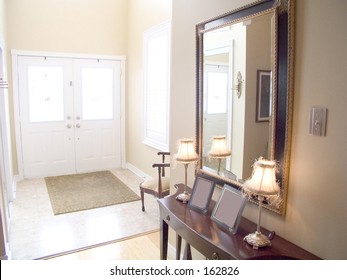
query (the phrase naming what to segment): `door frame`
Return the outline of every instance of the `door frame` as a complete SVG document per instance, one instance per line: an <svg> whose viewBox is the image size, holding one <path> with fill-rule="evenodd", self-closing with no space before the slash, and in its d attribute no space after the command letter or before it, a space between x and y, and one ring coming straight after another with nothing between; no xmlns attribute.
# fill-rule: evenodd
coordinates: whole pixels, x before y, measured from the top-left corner
<svg viewBox="0 0 347 280"><path fill-rule="evenodd" d="M73 59L77 58L82 59L89 59L112 60L120 61L121 67L121 75L120 79L121 83L120 101L120 128L121 136L120 140L121 144L121 167L125 168L126 165L125 160L125 113L125 66L126 56L116 56L102 55L88 54L66 53L46 52L26 51L11 49L12 63L12 77L13 95L14 117L15 130L16 148L17 157L18 175L18 179L20 180L24 179L24 175L22 153L22 149L20 127L20 113L19 100L18 77L18 56L43 56L59 58L68 58Z"/></svg>
<svg viewBox="0 0 347 280"><path fill-rule="evenodd" d="M11 162L10 155L11 157L10 148L11 147L10 140L9 116L3 109L8 106L8 100L4 104L5 98L4 99L6 93L8 99L7 81L8 77L5 65L6 61L5 52L5 48L3 42L0 37L0 75L1 81L0 94L4 96L4 97L0 97L1 108L0 117L0 260L7 260L10 250L9 245L10 213L9 203L13 200L14 196Z"/></svg>

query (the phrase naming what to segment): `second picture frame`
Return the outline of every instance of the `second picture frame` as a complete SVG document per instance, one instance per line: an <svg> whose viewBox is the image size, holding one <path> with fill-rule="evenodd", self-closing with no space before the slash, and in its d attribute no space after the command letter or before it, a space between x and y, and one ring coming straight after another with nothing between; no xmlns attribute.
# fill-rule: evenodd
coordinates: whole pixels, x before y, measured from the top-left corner
<svg viewBox="0 0 347 280"><path fill-rule="evenodd" d="M220 195L219 199L216 204L212 213L211 218L213 220L220 226L225 229L234 234L236 234L242 215L247 199L240 191L235 189L228 185L224 185Z"/></svg>

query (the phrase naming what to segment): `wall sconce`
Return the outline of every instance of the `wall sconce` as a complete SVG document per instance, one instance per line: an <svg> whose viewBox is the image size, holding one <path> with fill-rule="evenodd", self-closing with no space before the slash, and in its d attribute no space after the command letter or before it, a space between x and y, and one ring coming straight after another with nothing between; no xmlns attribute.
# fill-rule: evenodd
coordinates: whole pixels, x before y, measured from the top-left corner
<svg viewBox="0 0 347 280"><path fill-rule="evenodd" d="M238 71L237 76L237 80L236 84L233 89L237 92L237 95L239 99L241 95L242 85L243 80L242 79L242 75L240 71Z"/></svg>

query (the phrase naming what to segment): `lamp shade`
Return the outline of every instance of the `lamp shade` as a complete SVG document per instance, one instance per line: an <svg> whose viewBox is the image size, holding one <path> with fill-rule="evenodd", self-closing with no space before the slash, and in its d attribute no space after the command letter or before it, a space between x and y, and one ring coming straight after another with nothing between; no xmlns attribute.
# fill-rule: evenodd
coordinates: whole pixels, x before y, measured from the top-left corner
<svg viewBox="0 0 347 280"><path fill-rule="evenodd" d="M278 194L280 190L278 183L276 181L276 173L275 175L276 167L276 162L268 160L261 158L254 163L252 177L244 183L243 187L246 192L252 193L258 195L265 196L270 196Z"/></svg>
<svg viewBox="0 0 347 280"><path fill-rule="evenodd" d="M218 158L224 158L231 155L231 152L227 146L226 137L224 136L214 136L212 139L211 151L210 149L209 154L211 157Z"/></svg>
<svg viewBox="0 0 347 280"><path fill-rule="evenodd" d="M183 163L188 163L193 162L198 160L198 156L196 152L195 151L194 141L191 139L180 139L179 142L178 152L175 156L176 161Z"/></svg>

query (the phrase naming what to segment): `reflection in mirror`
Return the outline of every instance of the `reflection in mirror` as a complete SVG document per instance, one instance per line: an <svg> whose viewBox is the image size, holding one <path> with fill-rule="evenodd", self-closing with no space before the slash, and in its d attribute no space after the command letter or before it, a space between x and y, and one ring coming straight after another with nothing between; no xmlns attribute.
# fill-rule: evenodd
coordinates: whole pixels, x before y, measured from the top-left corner
<svg viewBox="0 0 347 280"><path fill-rule="evenodd" d="M280 193L283 203L278 206L267 205L264 207L284 216L286 202L291 128L293 84L293 50L294 0L261 0L196 25L197 59L197 98L196 147L200 160L196 168L197 173L202 173L214 178L221 186L226 183L237 188L242 188L243 181L251 176L252 166L255 160L260 157L276 161L278 165L277 179L281 189ZM213 151L212 142L217 136L226 139L226 150L232 151L218 158Z"/></svg>
<svg viewBox="0 0 347 280"><path fill-rule="evenodd" d="M251 174L253 160L261 156L265 158L271 158L270 144L272 131L271 118L266 122L256 122L257 94L257 74L260 69L267 69L271 74L274 66L274 32L273 24L275 16L274 11L269 13L207 32L203 36L203 63L204 83L203 92L204 96L203 119L203 153L202 164L203 168L220 175L243 180L249 178ZM219 162L209 155L213 137L225 135L227 146L232 152L232 157L224 156L219 170L217 166ZM270 98L266 98L267 112L271 112L270 105ZM267 96L271 97L271 88L268 80L267 87L270 91Z"/></svg>

